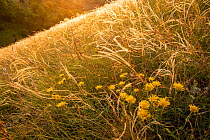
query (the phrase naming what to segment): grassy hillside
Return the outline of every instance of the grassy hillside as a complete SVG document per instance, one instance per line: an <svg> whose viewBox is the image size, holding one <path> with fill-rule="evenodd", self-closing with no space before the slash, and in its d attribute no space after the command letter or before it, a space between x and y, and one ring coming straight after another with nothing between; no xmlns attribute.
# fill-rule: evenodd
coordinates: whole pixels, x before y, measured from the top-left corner
<svg viewBox="0 0 210 140"><path fill-rule="evenodd" d="M91 10L95 8L103 5L109 1L105 0L52 0L29 0L31 1L25 0L0 0L0 47L4 47L9 45L21 39L31 35L38 31L42 31L48 29L58 23L65 18L70 18L74 17L79 13L83 13Z"/></svg>
<svg viewBox="0 0 210 140"><path fill-rule="evenodd" d="M210 112L209 90L210 86L209 49L209 40L210 34L209 29L209 2L204 0L184 0L149 0L119 0L94 11L69 20L68 19L53 27L0 50L0 133L0 138L9 139L37 139L44 140L50 139L54 140L77 139L117 140L168 139L185 139L189 140L198 139L206 140L210 138L210 122L209 118Z"/></svg>

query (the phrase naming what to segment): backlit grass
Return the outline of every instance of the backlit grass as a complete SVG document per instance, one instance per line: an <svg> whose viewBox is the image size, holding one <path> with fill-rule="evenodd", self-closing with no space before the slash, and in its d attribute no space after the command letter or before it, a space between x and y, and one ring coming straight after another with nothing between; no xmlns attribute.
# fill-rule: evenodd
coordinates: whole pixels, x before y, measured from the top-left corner
<svg viewBox="0 0 210 140"><path fill-rule="evenodd" d="M0 121L1 137L7 139L106 139L138 140L147 139L209 139L209 113L210 109L209 94L209 76L210 72L209 65L209 2L203 0L197 1L147 0L122 0L103 7L92 12L61 23L50 29L0 50L1 79L0 84L0 104L1 110Z"/></svg>

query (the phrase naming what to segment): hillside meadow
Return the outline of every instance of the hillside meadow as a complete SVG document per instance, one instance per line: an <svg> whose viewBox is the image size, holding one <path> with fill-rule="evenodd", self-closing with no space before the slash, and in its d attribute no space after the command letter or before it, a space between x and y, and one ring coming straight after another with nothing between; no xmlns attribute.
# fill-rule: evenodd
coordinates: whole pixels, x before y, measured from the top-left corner
<svg viewBox="0 0 210 140"><path fill-rule="evenodd" d="M118 0L86 14L70 19L66 19L48 30L40 32L5 48L0 49L0 140L28 140L32 139L40 140L120 140L210 140L210 102L209 98L210 84L210 55L209 42L210 32L209 7L210 3L206 0Z"/></svg>

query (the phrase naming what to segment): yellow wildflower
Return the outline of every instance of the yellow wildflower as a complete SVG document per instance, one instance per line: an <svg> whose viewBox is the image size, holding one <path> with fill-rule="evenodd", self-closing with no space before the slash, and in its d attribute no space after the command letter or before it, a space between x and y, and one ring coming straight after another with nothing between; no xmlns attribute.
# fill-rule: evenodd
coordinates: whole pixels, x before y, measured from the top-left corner
<svg viewBox="0 0 210 140"><path fill-rule="evenodd" d="M146 76L142 73L138 73L137 76L142 77Z"/></svg>
<svg viewBox="0 0 210 140"><path fill-rule="evenodd" d="M101 89L103 87L100 85L98 85L94 88L97 90Z"/></svg>
<svg viewBox="0 0 210 140"><path fill-rule="evenodd" d="M159 98L158 106L168 107L166 106L170 105L170 103L167 98L167 97L163 98Z"/></svg>
<svg viewBox="0 0 210 140"><path fill-rule="evenodd" d="M108 87L110 90L114 90L115 89L115 85L111 85Z"/></svg>
<svg viewBox="0 0 210 140"><path fill-rule="evenodd" d="M136 98L131 95L129 95L124 99L129 103L135 103L136 102Z"/></svg>
<svg viewBox="0 0 210 140"><path fill-rule="evenodd" d="M69 104L64 101L61 102L56 105L56 107L61 107L67 105L65 104Z"/></svg>
<svg viewBox="0 0 210 140"><path fill-rule="evenodd" d="M65 74L60 74L59 77L63 77L64 75Z"/></svg>
<svg viewBox="0 0 210 140"><path fill-rule="evenodd" d="M150 105L148 101L144 100L139 103L139 107L144 109L148 109Z"/></svg>
<svg viewBox="0 0 210 140"><path fill-rule="evenodd" d="M127 88L128 88L132 87L132 83L130 83L125 86Z"/></svg>
<svg viewBox="0 0 210 140"><path fill-rule="evenodd" d="M184 85L180 83L176 83L176 81L173 85L173 86L176 90L183 91L184 91Z"/></svg>
<svg viewBox="0 0 210 140"><path fill-rule="evenodd" d="M123 75L127 76L128 75L127 71L126 73L123 73Z"/></svg>
<svg viewBox="0 0 210 140"><path fill-rule="evenodd" d="M153 94L147 99L152 102L156 102L159 98L157 95Z"/></svg>
<svg viewBox="0 0 210 140"><path fill-rule="evenodd" d="M53 87L51 87L47 89L46 92L50 92L53 91Z"/></svg>
<svg viewBox="0 0 210 140"><path fill-rule="evenodd" d="M126 83L122 81L121 80L119 84L120 86L125 84Z"/></svg>
<svg viewBox="0 0 210 140"><path fill-rule="evenodd" d="M129 74L127 73L122 73L120 76L120 78L124 78Z"/></svg>
<svg viewBox="0 0 210 140"><path fill-rule="evenodd" d="M62 81L66 81L66 78L63 78Z"/></svg>
<svg viewBox="0 0 210 140"><path fill-rule="evenodd" d="M189 105L190 109L190 111L196 113L194 112L198 112L200 108L199 108L194 105Z"/></svg>
<svg viewBox="0 0 210 140"><path fill-rule="evenodd" d="M128 94L124 92L122 93L120 93L120 97L124 99L126 99L128 96Z"/></svg>
<svg viewBox="0 0 210 140"><path fill-rule="evenodd" d="M78 86L83 86L84 85L84 81L83 83L82 81L78 83Z"/></svg>
<svg viewBox="0 0 210 140"><path fill-rule="evenodd" d="M146 119L151 117L151 115L148 110L140 109L139 109L137 113L138 116L144 121Z"/></svg>
<svg viewBox="0 0 210 140"><path fill-rule="evenodd" d="M52 98L56 100L60 100L61 98L61 96L59 95L52 95Z"/></svg>
<svg viewBox="0 0 210 140"><path fill-rule="evenodd" d="M145 83L144 89L148 91L151 91L155 88L152 83L147 83L146 85Z"/></svg>
<svg viewBox="0 0 210 140"><path fill-rule="evenodd" d="M154 81L155 78L153 77L149 77L149 81Z"/></svg>
<svg viewBox="0 0 210 140"><path fill-rule="evenodd" d="M60 81L56 84L61 85L65 82L62 80Z"/></svg>
<svg viewBox="0 0 210 140"><path fill-rule="evenodd" d="M136 87L133 91L137 93L137 92L141 91L137 88Z"/></svg>
<svg viewBox="0 0 210 140"><path fill-rule="evenodd" d="M152 84L154 87L157 87L161 85L161 82L157 81L153 81Z"/></svg>
<svg viewBox="0 0 210 140"><path fill-rule="evenodd" d="M120 74L120 78L125 78L126 76L122 74L121 76Z"/></svg>

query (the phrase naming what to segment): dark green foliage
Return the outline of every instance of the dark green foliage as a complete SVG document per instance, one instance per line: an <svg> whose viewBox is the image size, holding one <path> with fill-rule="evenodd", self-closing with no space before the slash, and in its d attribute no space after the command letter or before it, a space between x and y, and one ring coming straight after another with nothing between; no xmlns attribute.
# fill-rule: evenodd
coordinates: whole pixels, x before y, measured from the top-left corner
<svg viewBox="0 0 210 140"><path fill-rule="evenodd" d="M90 10L90 5L92 9L95 6L102 5L104 4L106 0L88 1L87 1L80 3L70 0L56 0L52 1L48 0L32 0L28 1L24 0L20 0L20 2L14 2L11 0L0 0L0 47L3 47L8 45L19 40L19 39L29 36L27 35L32 35L34 32L42 30L47 29L52 26L53 26L66 18L70 18L76 14L77 13L81 13L85 11L83 10ZM87 6L89 9L84 8Z"/></svg>
<svg viewBox="0 0 210 140"><path fill-rule="evenodd" d="M17 3L7 0L0 0L0 46L6 46L16 41L29 35L32 35L34 32L46 29L58 23L64 19L65 18L70 18L77 13L81 13L83 9L79 9L75 7L68 0L68 5L66 0L62 1L49 1L31 0L28 2Z"/></svg>

